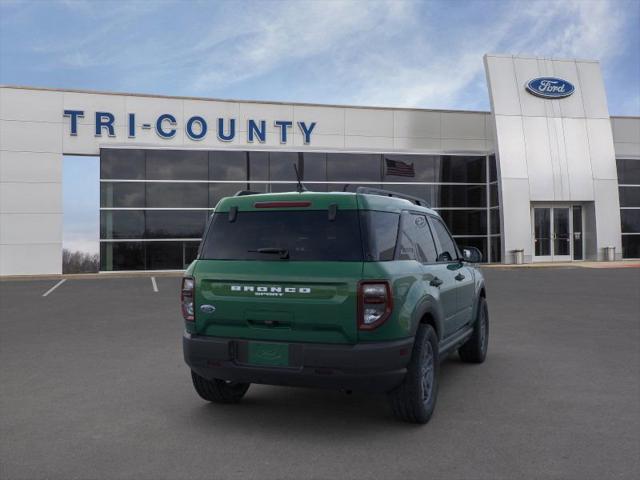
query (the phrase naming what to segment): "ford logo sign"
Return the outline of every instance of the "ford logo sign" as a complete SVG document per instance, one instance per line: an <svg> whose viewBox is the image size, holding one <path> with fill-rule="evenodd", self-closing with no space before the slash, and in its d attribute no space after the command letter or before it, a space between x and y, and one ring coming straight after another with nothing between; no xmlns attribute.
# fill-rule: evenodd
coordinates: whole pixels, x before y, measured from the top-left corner
<svg viewBox="0 0 640 480"><path fill-rule="evenodd" d="M540 97L554 99L568 97L575 91L575 87L569 82L560 78L550 77L541 77L530 80L526 85L526 89L532 94Z"/></svg>

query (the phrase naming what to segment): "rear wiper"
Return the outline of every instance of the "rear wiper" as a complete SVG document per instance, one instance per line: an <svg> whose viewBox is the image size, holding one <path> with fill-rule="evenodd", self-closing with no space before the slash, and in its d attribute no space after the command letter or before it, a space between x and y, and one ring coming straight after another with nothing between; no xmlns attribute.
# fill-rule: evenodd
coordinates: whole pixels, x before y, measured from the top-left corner
<svg viewBox="0 0 640 480"><path fill-rule="evenodd" d="M248 252L262 253L267 254L278 254L280 255L280 259L289 259L289 253L287 249L281 248L270 247L266 248L261 248L253 250L248 250Z"/></svg>

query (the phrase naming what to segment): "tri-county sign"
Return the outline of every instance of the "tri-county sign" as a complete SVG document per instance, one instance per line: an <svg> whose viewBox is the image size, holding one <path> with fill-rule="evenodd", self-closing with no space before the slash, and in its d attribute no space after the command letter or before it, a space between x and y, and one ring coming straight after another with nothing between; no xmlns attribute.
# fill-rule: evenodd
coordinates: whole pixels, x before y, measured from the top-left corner
<svg viewBox="0 0 640 480"><path fill-rule="evenodd" d="M192 116L185 121L184 129L189 139L196 141L204 139L210 130L213 129L219 141L224 142L230 142L234 140L237 131L235 118L216 118L210 121L201 116ZM160 138L171 139L176 135L178 124L176 117L172 114L168 113L161 114L148 123L140 123L136 118L136 113L128 113L127 123L128 137L135 138L138 127L144 130L154 130ZM98 111L95 113L95 136L100 137L105 133L110 137L116 137L115 123L116 119L112 112ZM258 142L265 143L267 134L266 121L249 119L247 123L246 134L248 143ZM289 120L275 120L274 123L280 143L284 144L288 143L293 122ZM75 137L78 133L78 119L85 117L85 110L64 110L63 116L69 119L70 135ZM312 132L316 126L316 122L309 122L297 121L297 127L302 135L304 144L310 144ZM212 127L208 125L212 123Z"/></svg>
<svg viewBox="0 0 640 480"><path fill-rule="evenodd" d="M574 85L567 81L556 77L540 77L530 80L526 85L526 90L532 94L543 98L554 99L562 98L570 96L575 90Z"/></svg>

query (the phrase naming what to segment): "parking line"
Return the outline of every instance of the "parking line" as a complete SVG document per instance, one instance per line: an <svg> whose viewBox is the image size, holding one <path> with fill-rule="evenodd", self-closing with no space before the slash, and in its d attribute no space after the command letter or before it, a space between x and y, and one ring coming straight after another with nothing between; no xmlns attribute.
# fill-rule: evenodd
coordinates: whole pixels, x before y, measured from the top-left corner
<svg viewBox="0 0 640 480"><path fill-rule="evenodd" d="M57 288L65 282L66 282L66 279L62 279L56 284L44 293L43 292L42 297L46 297L47 296L51 293Z"/></svg>
<svg viewBox="0 0 640 480"><path fill-rule="evenodd" d="M151 279L152 285L154 292L158 292L158 289L155 277L152 276Z"/></svg>

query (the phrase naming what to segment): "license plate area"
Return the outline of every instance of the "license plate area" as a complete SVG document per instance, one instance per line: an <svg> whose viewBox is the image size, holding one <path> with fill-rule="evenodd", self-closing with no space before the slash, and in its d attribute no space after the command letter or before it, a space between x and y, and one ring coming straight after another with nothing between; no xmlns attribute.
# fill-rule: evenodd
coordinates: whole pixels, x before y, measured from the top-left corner
<svg viewBox="0 0 640 480"><path fill-rule="evenodd" d="M247 344L247 352L246 363L249 365L279 367L289 367L290 365L289 344L283 343L257 342L250 341Z"/></svg>

